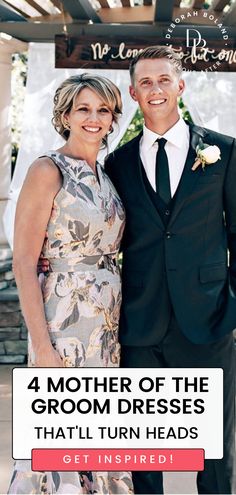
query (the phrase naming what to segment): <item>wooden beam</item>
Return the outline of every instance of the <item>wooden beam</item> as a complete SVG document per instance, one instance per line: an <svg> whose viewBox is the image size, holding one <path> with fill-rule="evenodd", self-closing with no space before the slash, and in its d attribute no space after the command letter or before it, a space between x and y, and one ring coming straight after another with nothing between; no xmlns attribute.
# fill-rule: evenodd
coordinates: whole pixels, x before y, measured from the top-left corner
<svg viewBox="0 0 236 495"><path fill-rule="evenodd" d="M130 0L121 0L122 6L125 7L131 7L131 5Z"/></svg>
<svg viewBox="0 0 236 495"><path fill-rule="evenodd" d="M17 7L11 4L12 3L6 0L4 0L4 3L11 7L12 8L22 16L26 18L27 19L31 17L23 11Z"/></svg>
<svg viewBox="0 0 236 495"><path fill-rule="evenodd" d="M194 2L192 6L191 5L191 10L196 9L202 9L205 3L205 0L194 0Z"/></svg>
<svg viewBox="0 0 236 495"><path fill-rule="evenodd" d="M3 21L26 22L26 18L21 15L18 14L12 7L8 6L5 5L7 5L4 1L0 0L0 20Z"/></svg>
<svg viewBox="0 0 236 495"><path fill-rule="evenodd" d="M229 0L213 0L210 8L212 10L218 11L222 11L223 10L225 6L229 4Z"/></svg>
<svg viewBox="0 0 236 495"><path fill-rule="evenodd" d="M29 21L29 22L33 23L38 22L47 24L51 23L55 24L66 23L66 24L71 23L73 22L71 17L69 13L65 12L64 16L60 13L54 14L50 14L46 16L35 16L30 18Z"/></svg>
<svg viewBox="0 0 236 495"><path fill-rule="evenodd" d="M107 0L99 0L100 6L103 8L110 8L109 4L108 4Z"/></svg>
<svg viewBox="0 0 236 495"><path fill-rule="evenodd" d="M152 24L148 25L142 24L125 24L121 25L107 24L82 24L75 22L67 25L69 35L74 36L86 35L101 36L106 36L113 39L119 36L127 37L131 36L135 38L140 36L151 40L149 44L152 44L154 38L157 42L165 36L166 31L169 27L169 23L164 23L160 26ZM48 23L18 22L14 23L10 22L0 22L0 32L6 33L22 41L45 42L49 42L54 43L54 38L56 34L63 34L63 23L53 24ZM195 19L195 29L200 29L202 37L208 40L214 39L222 40L222 35L221 31L213 26L197 25ZM186 38L186 28L191 28L191 24L176 25L175 30L175 37L179 37ZM228 27L226 28L230 39L236 39L236 28ZM115 9L102 9L105 11L113 10ZM133 8L130 10L136 10Z"/></svg>
<svg viewBox="0 0 236 495"><path fill-rule="evenodd" d="M104 7L99 10L99 16L102 22L108 24L115 24L119 23L124 24L144 24L153 24L154 8L153 4L148 6L122 7L110 8ZM186 8L175 7L173 11L173 22L177 18L181 19L181 24L186 27L186 24L192 25L195 24L214 27L213 23L208 18L203 16L204 10L199 10L197 16L192 15L192 18L186 15L192 12ZM33 23L37 21L44 23L62 24L74 23L69 13L65 11L65 15L57 14L48 15L43 17L39 16L29 18L29 22ZM220 15L219 17L219 12L211 11L212 15L221 22L222 20ZM84 18L76 21L78 25L85 22ZM168 28L171 21L168 22ZM161 27L164 23L160 23ZM88 24L88 19L86 19L86 20ZM60 30L57 34L60 34Z"/></svg>
<svg viewBox="0 0 236 495"><path fill-rule="evenodd" d="M28 4L32 7L42 15L49 15L49 12L47 11L39 5L36 1L32 0L25 0L27 4Z"/></svg>
<svg viewBox="0 0 236 495"><path fill-rule="evenodd" d="M61 1L59 0L50 0L53 5L61 11L62 11Z"/></svg>
<svg viewBox="0 0 236 495"><path fill-rule="evenodd" d="M154 5L146 6L124 7L118 7L107 9L108 8L99 10L99 15L103 23L113 24L111 23L140 23L140 20L142 20L142 23L152 23L154 14Z"/></svg>
<svg viewBox="0 0 236 495"><path fill-rule="evenodd" d="M152 23L154 16L154 5L143 6L127 7L118 7L107 9L100 8L99 15L103 23L135 23L139 24L141 23ZM206 10L196 10L198 9L192 10L188 8L173 7L172 19L164 21L160 21L156 23L161 25L165 23L170 24L172 20L179 18L183 25L189 24L192 26L193 24L204 25L211 27L215 25L212 22L209 18L204 16ZM215 16L214 18L219 20L219 23L222 19L218 12L212 11L208 13ZM197 11L197 16L193 14ZM188 15L192 13L191 17Z"/></svg>
<svg viewBox="0 0 236 495"><path fill-rule="evenodd" d="M174 0L166 0L164 1L160 0L156 0L155 4L154 21L155 22L171 22L173 13L174 4Z"/></svg>
<svg viewBox="0 0 236 495"><path fill-rule="evenodd" d="M62 0L62 3L65 11L66 11L71 15L72 19L77 20L93 21L93 23L101 23L101 19L93 8L89 1L90 0Z"/></svg>
<svg viewBox="0 0 236 495"><path fill-rule="evenodd" d="M99 11L99 15L103 23L135 23L139 24L140 22L145 23L152 23L154 16L154 5L143 6L127 7L116 7L108 9L106 8L101 8ZM193 15L190 17L186 15L192 12L187 8L174 7L173 10L172 18L158 23L157 24L162 24L165 22L170 24L172 20L179 18L184 25L189 24L202 24L212 26L212 21L209 21L208 17L204 17L202 13L206 12L202 10L198 10L198 16ZM214 16L220 18L217 12ZM210 13L214 15L214 11Z"/></svg>

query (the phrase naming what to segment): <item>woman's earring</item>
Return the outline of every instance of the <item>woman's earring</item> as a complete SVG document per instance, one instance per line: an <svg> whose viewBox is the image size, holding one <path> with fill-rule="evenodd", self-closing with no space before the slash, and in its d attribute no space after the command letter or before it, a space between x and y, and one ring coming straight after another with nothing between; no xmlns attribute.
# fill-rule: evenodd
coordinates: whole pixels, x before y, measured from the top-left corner
<svg viewBox="0 0 236 495"><path fill-rule="evenodd" d="M70 130L71 130L71 128L68 122L64 122L63 124L65 128L65 129Z"/></svg>
<svg viewBox="0 0 236 495"><path fill-rule="evenodd" d="M112 124L109 129L109 134L111 134L114 130Z"/></svg>

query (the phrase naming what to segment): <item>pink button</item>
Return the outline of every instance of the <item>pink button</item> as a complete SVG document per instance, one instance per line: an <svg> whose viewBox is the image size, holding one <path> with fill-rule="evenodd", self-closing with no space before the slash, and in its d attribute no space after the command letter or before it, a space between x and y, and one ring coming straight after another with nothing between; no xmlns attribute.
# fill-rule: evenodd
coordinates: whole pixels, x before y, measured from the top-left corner
<svg viewBox="0 0 236 495"><path fill-rule="evenodd" d="M32 449L32 470L37 471L120 471L202 471L204 468L204 449Z"/></svg>

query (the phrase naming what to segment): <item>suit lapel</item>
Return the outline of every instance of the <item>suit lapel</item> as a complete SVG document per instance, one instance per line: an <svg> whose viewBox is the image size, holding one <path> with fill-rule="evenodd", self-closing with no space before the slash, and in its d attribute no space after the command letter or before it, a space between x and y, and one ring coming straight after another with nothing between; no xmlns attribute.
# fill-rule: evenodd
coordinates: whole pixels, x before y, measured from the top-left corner
<svg viewBox="0 0 236 495"><path fill-rule="evenodd" d="M139 152L140 140L142 136L142 132L132 141L132 147L130 147L130 161L132 164L132 181L133 185L136 189L141 198L143 198L143 202L149 214L155 222L163 231L164 225L160 216L148 193L148 192L144 183L143 176L142 167L143 167Z"/></svg>
<svg viewBox="0 0 236 495"><path fill-rule="evenodd" d="M204 137L209 133L204 129L194 125L190 125L190 144L189 149L184 168L176 194L174 199L174 203L169 223L171 225L182 208L186 200L189 196L193 188L201 173L201 169L200 167L193 171L192 172L192 167L195 161L196 157L196 147L199 142L200 138L204 139Z"/></svg>
<svg viewBox="0 0 236 495"><path fill-rule="evenodd" d="M191 192L201 173L201 169L200 167L193 171L191 170L196 158L196 147L201 137L203 139L208 135L208 131L200 127L190 124L190 145L184 168L180 182L174 199L174 203L168 227L171 225L182 208L185 202L191 193ZM133 141L130 150L130 163L132 163L132 182L136 189L143 199L145 207L154 220L162 230L166 228L158 212L149 195L143 180L142 166L139 150L140 140L142 136L142 131Z"/></svg>

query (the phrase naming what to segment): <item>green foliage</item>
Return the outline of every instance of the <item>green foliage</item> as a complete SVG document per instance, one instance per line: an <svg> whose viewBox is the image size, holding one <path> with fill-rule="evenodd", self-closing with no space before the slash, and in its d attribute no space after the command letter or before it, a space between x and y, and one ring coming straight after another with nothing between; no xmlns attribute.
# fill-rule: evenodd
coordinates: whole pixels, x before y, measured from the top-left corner
<svg viewBox="0 0 236 495"><path fill-rule="evenodd" d="M190 123L194 123L193 122L191 115L183 101L182 97L180 97L179 100L178 105L179 103L179 108L180 108L183 119Z"/></svg>
<svg viewBox="0 0 236 495"><path fill-rule="evenodd" d="M119 147L125 144L135 137L142 130L144 121L142 111L138 108L132 120L125 133L118 146Z"/></svg>

